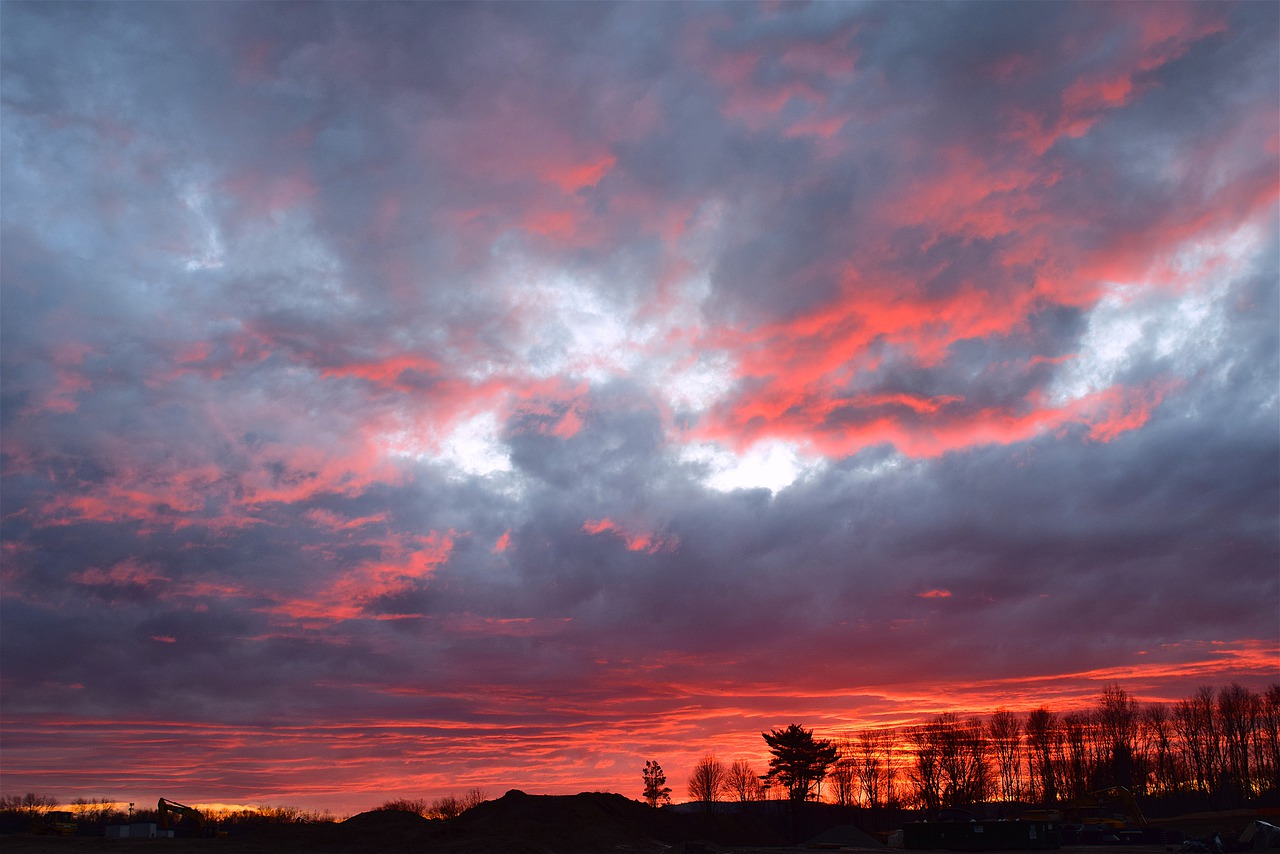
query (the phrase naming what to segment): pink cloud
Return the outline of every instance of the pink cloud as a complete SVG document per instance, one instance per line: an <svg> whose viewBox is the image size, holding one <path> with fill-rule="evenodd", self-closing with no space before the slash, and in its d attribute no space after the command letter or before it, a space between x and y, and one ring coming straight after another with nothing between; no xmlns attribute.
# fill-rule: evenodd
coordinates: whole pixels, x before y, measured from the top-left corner
<svg viewBox="0 0 1280 854"><path fill-rule="evenodd" d="M142 564L133 559L129 559L106 568L98 567L91 567L70 576L71 580L82 585L111 587L132 586L148 587L157 582L169 582L169 578L161 574L157 567Z"/></svg>
<svg viewBox="0 0 1280 854"><path fill-rule="evenodd" d="M623 527L608 517L584 521L582 529L591 535L611 533L621 538L629 551L641 551L652 554L674 550L678 545L678 538L663 536L653 531L637 531Z"/></svg>
<svg viewBox="0 0 1280 854"><path fill-rule="evenodd" d="M308 204L319 190L306 173L298 171L287 175L265 175L255 172L243 172L232 176L223 182L221 190L237 200L248 214L255 217L265 217Z"/></svg>
<svg viewBox="0 0 1280 854"><path fill-rule="evenodd" d="M336 575L328 576L314 588L301 590L295 595L271 594L277 603L254 609L281 618L286 627L313 630L353 619L391 620L423 616L419 614L383 613L369 610L378 599L412 590L419 583L431 577L438 568L447 562L454 547L456 532L433 531L426 535L398 535L365 542L366 546L378 546L383 555L378 559L365 561Z"/></svg>
<svg viewBox="0 0 1280 854"><path fill-rule="evenodd" d="M492 550L493 553L501 553L507 551L511 546L511 530L507 529L497 540Z"/></svg>

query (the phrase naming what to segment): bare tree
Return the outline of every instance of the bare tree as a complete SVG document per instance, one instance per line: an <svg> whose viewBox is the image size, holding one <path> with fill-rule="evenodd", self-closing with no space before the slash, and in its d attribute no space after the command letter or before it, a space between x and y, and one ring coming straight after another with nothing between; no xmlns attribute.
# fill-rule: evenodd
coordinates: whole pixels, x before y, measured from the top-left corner
<svg viewBox="0 0 1280 854"><path fill-rule="evenodd" d="M1149 788L1152 794L1167 795L1177 791L1180 783L1180 774L1176 755L1174 750L1173 731L1169 707L1162 703L1151 703L1144 708L1142 719L1142 730L1145 743L1145 751L1149 759L1151 776L1151 784Z"/></svg>
<svg viewBox="0 0 1280 854"><path fill-rule="evenodd" d="M857 760L858 779L863 802L870 808L874 809L884 804L887 800L886 791L888 764L887 750L892 746L885 738L885 731L863 730L858 735Z"/></svg>
<svg viewBox="0 0 1280 854"><path fill-rule="evenodd" d="M1280 683L1274 683L1267 688L1260 699L1259 723L1254 736L1256 761L1259 779L1263 781L1280 781ZM1280 788L1280 783L1275 784Z"/></svg>
<svg viewBox="0 0 1280 854"><path fill-rule="evenodd" d="M727 782L727 772L724 765L713 755L707 755L696 764L688 782L688 794L694 800L703 802L709 809L711 804L719 800L724 792Z"/></svg>
<svg viewBox="0 0 1280 854"><path fill-rule="evenodd" d="M1032 792L1032 799L1049 806L1057 802L1060 793L1058 760L1061 750L1062 734L1056 714L1042 706L1029 713L1025 723L1029 763L1028 774Z"/></svg>
<svg viewBox="0 0 1280 854"><path fill-rule="evenodd" d="M943 796L943 775L941 763L942 748L937 726L921 725L910 728L907 732L907 737L913 749L915 763L911 770L911 781L914 785L916 802L922 809L935 810L942 806Z"/></svg>
<svg viewBox="0 0 1280 854"><path fill-rule="evenodd" d="M427 817L434 817L444 819L449 819L459 816L464 810L463 801L455 795L449 794L436 799L431 804L426 813Z"/></svg>
<svg viewBox="0 0 1280 854"><path fill-rule="evenodd" d="M72 800L69 810L76 814L78 820L91 824L123 823L128 819L127 815L119 809L116 802L103 798L86 799L79 797Z"/></svg>
<svg viewBox="0 0 1280 854"><path fill-rule="evenodd" d="M1221 737L1216 714L1215 691L1211 686L1201 686L1194 695L1175 704L1173 712L1173 724L1195 789L1213 800L1217 799L1220 786L1221 770Z"/></svg>
<svg viewBox="0 0 1280 854"><path fill-rule="evenodd" d="M998 709L992 715L987 725L988 733L999 771L999 787L1001 797L1007 801L1015 801L1021 798L1023 788L1022 775L1023 760L1022 755L1022 721L1016 714L1005 709Z"/></svg>
<svg viewBox="0 0 1280 854"><path fill-rule="evenodd" d="M1262 704L1261 697L1235 682L1219 690L1217 700L1217 710L1223 738L1223 793L1229 805L1243 806L1246 800L1254 794L1254 782L1250 757L1253 732L1261 720Z"/></svg>
<svg viewBox="0 0 1280 854"><path fill-rule="evenodd" d="M985 800L991 784L985 728L979 719L961 720L956 714L948 712L937 716L928 723L913 730L911 739L916 749L915 775L918 799L925 808L951 807Z"/></svg>
<svg viewBox="0 0 1280 854"><path fill-rule="evenodd" d="M953 805L969 804L987 800L992 788L992 778L988 744L985 727L980 719L974 717L956 724L952 729L949 744L950 750L944 765L950 781L950 800Z"/></svg>
<svg viewBox="0 0 1280 854"><path fill-rule="evenodd" d="M33 815L55 809L59 806L58 800L50 796L39 795L28 791L25 795L14 795L6 797L0 797L0 810L29 814Z"/></svg>
<svg viewBox="0 0 1280 854"><path fill-rule="evenodd" d="M1092 716L1086 712L1077 711L1064 714L1060 719L1065 749L1064 761L1061 766L1061 780L1064 790L1063 795L1068 798L1080 798L1090 788L1089 783L1094 762L1092 730Z"/></svg>
<svg viewBox="0 0 1280 854"><path fill-rule="evenodd" d="M839 806L851 806L856 802L858 775L858 763L854 744L851 739L846 738L841 741L837 758L827 774L831 782L831 797Z"/></svg>
<svg viewBox="0 0 1280 854"><path fill-rule="evenodd" d="M879 731L879 741L881 746L880 755L883 768L881 775L881 799L878 803L885 806L894 806L899 803L900 795L900 789L898 781L902 762L900 757L895 755L900 749L898 745L898 737L896 729L888 728Z"/></svg>
<svg viewBox="0 0 1280 854"><path fill-rule="evenodd" d="M734 761L728 768L726 776L726 791L733 796L740 802L745 802L763 799L764 793L760 779L750 764L744 760L739 759Z"/></svg>
<svg viewBox="0 0 1280 854"><path fill-rule="evenodd" d="M420 799L399 798L387 801L376 807L376 811L409 812L425 817L429 816L431 809L426 800Z"/></svg>
<svg viewBox="0 0 1280 854"><path fill-rule="evenodd" d="M1138 730L1140 718L1139 703L1116 684L1106 686L1101 694L1095 715L1096 727L1096 769L1091 782L1093 789L1119 785L1132 791L1143 789L1140 785L1146 778L1138 748Z"/></svg>

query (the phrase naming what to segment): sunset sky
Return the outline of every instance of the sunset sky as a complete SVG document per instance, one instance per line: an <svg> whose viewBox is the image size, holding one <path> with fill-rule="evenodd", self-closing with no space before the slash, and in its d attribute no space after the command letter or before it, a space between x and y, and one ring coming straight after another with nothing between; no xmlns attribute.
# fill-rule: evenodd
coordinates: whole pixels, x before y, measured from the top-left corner
<svg viewBox="0 0 1280 854"><path fill-rule="evenodd" d="M678 797L701 754L765 762L760 731L797 722L830 735L939 713L1088 705L1111 682L1145 701L1182 699L1202 684L1261 687L1280 678L1280 11L1277 3L304 3L5 3L0 7L2 267L0 782L3 792L361 811L393 797L611 790L639 798L645 759L661 762Z"/></svg>

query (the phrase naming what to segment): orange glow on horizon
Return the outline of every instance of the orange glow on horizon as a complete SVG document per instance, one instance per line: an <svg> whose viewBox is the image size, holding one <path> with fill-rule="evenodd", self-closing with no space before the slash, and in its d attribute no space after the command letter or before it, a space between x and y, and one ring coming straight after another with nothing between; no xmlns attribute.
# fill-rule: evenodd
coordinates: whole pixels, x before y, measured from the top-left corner
<svg viewBox="0 0 1280 854"><path fill-rule="evenodd" d="M66 799L89 796L144 803L161 795L189 804L229 802L209 795L206 768L229 762L256 778L274 780L270 787L234 794L235 803L278 803L350 814L395 797L431 797L479 786L495 798L511 787L551 795L603 789L638 797L639 770L645 759L658 758L671 779L680 780L708 750L725 759L745 758L762 768L768 755L758 733L797 721L824 737L841 738L862 730L909 727L942 712L985 717L999 707L1023 714L1044 704L1059 713L1092 707L1104 685L1118 684L1141 702L1169 702L1190 695L1197 686L1227 678L1264 685L1273 680L1280 649L1272 642L1233 644L1209 644L1163 650L1195 656L1182 662L1140 662L1128 666L1016 679L948 683L943 680L896 692L836 690L797 693L782 686L739 686L737 695L706 693L708 685L646 682L647 695L637 695L635 682L609 703L564 701L584 718L570 729L559 725L554 708L544 720L529 711L521 694L489 697L485 719L472 722L385 718L281 723L258 727L176 721L72 718L32 719L10 714L3 723L18 744L58 740L67 755L79 755L81 739L110 738L115 750L134 756L131 772L33 764L21 747L7 751L6 770ZM198 760L197 767L174 767L167 759L180 746ZM1151 697L1143 685L1182 683L1174 695ZM390 756L397 756L395 772L386 770Z"/></svg>

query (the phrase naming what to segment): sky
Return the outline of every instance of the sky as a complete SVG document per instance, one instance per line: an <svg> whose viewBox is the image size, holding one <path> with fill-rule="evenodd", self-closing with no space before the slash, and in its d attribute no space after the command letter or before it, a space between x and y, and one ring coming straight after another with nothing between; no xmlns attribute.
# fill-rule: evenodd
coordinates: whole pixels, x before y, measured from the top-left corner
<svg viewBox="0 0 1280 854"><path fill-rule="evenodd" d="M643 762L661 762L678 797L702 754L766 763L760 732L797 722L828 736L955 712L1081 707L1113 683L1145 702L1180 700L1204 684L1262 687L1280 678L1280 10L1276 3L4 3L0 8L0 453L0 781L6 794L290 806L353 813L396 797L607 790L640 798Z"/></svg>

